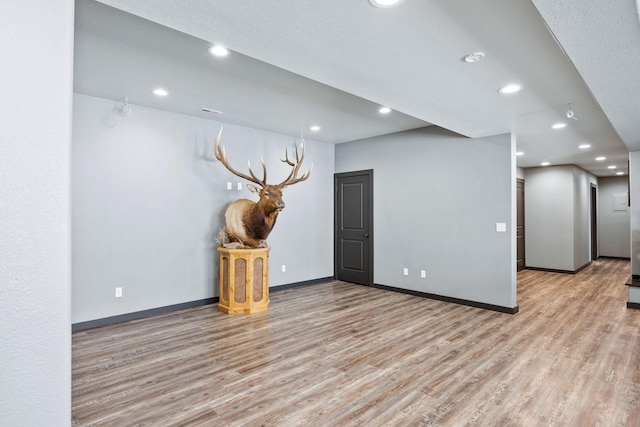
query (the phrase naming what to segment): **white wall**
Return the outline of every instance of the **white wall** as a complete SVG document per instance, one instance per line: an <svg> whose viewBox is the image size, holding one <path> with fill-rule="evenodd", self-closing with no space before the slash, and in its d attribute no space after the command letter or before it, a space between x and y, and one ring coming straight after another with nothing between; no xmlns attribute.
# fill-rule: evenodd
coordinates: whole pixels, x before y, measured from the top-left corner
<svg viewBox="0 0 640 427"><path fill-rule="evenodd" d="M218 296L218 257L216 235L223 225L225 205L238 198L258 199L245 188L246 182L228 172L212 155L213 140L220 127L220 123L134 105L131 117L117 115L118 102L76 94L74 99L73 177L73 323L81 322ZM284 189L284 199L286 204L268 241L270 245L270 287L333 276L333 171L334 145L307 140L305 165L314 167L309 180ZM268 169L269 182L281 182L291 169L280 161L286 147L293 148L294 139L283 135L225 124L222 138L231 164L244 172L249 159L256 173L261 173L260 156L264 156ZM114 298L115 287L123 287L123 298ZM226 191L226 181L233 181L234 191ZM235 190L237 182L242 182L243 191ZM287 264L286 274L281 272L281 264Z"/></svg>
<svg viewBox="0 0 640 427"><path fill-rule="evenodd" d="M576 271L591 261L590 200L591 183L597 186L597 178L576 166L567 165L525 169L525 236L526 266L531 267L567 271Z"/></svg>
<svg viewBox="0 0 640 427"><path fill-rule="evenodd" d="M573 234L574 230L573 201L573 167L569 166L526 169L525 202L525 243L526 263L527 267L543 268L572 271L574 267L574 243Z"/></svg>
<svg viewBox="0 0 640 427"><path fill-rule="evenodd" d="M374 171L374 283L506 307L515 307L515 257L511 255L515 242L512 198L515 193L515 171L510 134L472 140L435 127L376 137L336 146L336 173L370 169ZM507 223L507 233L496 233L497 222ZM427 279L420 279L420 269L426 269ZM410 276L403 276L403 267L408 267Z"/></svg>
<svg viewBox="0 0 640 427"><path fill-rule="evenodd" d="M631 245L630 236L630 210L627 205L628 183L628 176L611 177L599 178L598 213L598 231L600 251L600 256L626 258L630 258L630 249ZM616 205L616 201L620 202L624 200L624 206Z"/></svg>
<svg viewBox="0 0 640 427"><path fill-rule="evenodd" d="M73 1L32 0L27 2L11 1L2 3L0 15L0 46L3 54L0 69L0 264L0 408L0 424L8 426L63 426L71 423L70 239L70 165L73 22Z"/></svg>

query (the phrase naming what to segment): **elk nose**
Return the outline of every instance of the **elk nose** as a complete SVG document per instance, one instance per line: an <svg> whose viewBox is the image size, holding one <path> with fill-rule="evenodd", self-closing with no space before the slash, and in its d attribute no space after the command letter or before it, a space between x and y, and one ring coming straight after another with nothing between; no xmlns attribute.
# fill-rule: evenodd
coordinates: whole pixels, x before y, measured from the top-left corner
<svg viewBox="0 0 640 427"><path fill-rule="evenodd" d="M279 201L281 202L278 202L278 208L280 209L284 209L285 207L285 203L283 201Z"/></svg>

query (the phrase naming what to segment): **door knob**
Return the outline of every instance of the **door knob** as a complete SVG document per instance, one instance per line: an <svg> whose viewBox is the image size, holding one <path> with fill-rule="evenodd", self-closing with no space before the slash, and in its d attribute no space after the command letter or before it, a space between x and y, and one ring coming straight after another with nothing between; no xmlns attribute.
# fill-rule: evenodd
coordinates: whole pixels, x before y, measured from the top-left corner
<svg viewBox="0 0 640 427"><path fill-rule="evenodd" d="M364 235L365 238L368 238L369 236L368 232L367 234L366 232Z"/></svg>

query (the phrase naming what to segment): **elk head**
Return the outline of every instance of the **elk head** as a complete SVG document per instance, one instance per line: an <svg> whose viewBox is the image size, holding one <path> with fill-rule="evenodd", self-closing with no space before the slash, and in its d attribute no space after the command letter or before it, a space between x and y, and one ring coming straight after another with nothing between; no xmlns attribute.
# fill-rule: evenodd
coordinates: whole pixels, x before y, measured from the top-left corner
<svg viewBox="0 0 640 427"><path fill-rule="evenodd" d="M231 172L237 176L257 185L247 184L249 190L259 195L259 201L255 202L245 199L239 199L230 204L225 213L226 225L225 230L229 241L240 243L232 246L267 246L265 241L275 224L278 213L285 207L282 197L282 191L288 186L306 180L310 175L312 167L299 177L298 174L304 159L304 141L300 152L296 143L295 160L291 160L288 155L288 149L285 149L285 158L280 160L293 168L288 176L279 184L267 184L267 170L263 159L262 162L262 179L258 178L251 168L249 163L248 168L249 174L242 173L230 166L224 148L220 144L222 128L215 139L214 150L215 157Z"/></svg>

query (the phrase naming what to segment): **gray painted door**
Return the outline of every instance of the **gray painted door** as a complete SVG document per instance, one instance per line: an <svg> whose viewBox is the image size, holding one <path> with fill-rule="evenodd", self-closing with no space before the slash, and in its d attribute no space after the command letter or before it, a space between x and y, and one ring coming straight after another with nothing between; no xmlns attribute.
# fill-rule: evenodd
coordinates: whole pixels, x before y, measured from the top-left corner
<svg viewBox="0 0 640 427"><path fill-rule="evenodd" d="M524 227L525 223L524 212L524 180L520 179L517 179L516 190L517 188L517 222L516 226L517 258L517 271L520 271L524 269L526 264L525 259L525 242Z"/></svg>
<svg viewBox="0 0 640 427"><path fill-rule="evenodd" d="M366 285L373 285L373 272L372 268L373 258L372 214L373 208L373 170L335 174L335 261L336 279Z"/></svg>
<svg viewBox="0 0 640 427"><path fill-rule="evenodd" d="M597 187L593 184L591 184L590 198L591 212L590 216L591 220L590 229L591 227L591 260L596 260L599 258L598 243L597 215Z"/></svg>

